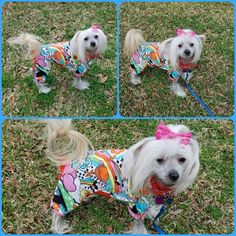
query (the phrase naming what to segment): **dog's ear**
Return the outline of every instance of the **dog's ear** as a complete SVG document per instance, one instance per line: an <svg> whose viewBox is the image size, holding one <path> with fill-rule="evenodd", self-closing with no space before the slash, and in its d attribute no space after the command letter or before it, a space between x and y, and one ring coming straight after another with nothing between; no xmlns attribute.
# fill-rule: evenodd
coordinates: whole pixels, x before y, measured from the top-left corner
<svg viewBox="0 0 236 236"><path fill-rule="evenodd" d="M160 56L165 56L169 57L170 49L171 42L172 42L174 38L170 38L166 40L162 42L161 41L160 48Z"/></svg>
<svg viewBox="0 0 236 236"><path fill-rule="evenodd" d="M206 36L204 35L199 35L195 36L203 43L205 42L206 38Z"/></svg>
<svg viewBox="0 0 236 236"><path fill-rule="evenodd" d="M81 33L81 31L78 31L71 40L70 43L70 48L72 60L73 60L75 64L78 64L78 62L77 60L83 61L81 62L85 61L85 49L83 43L84 42L80 39Z"/></svg>
<svg viewBox="0 0 236 236"><path fill-rule="evenodd" d="M188 178L189 184L190 185L191 185L197 176L200 167L199 156L200 149L198 141L196 139L192 138L190 142L190 145L192 149L193 157L193 163L189 170Z"/></svg>
<svg viewBox="0 0 236 236"><path fill-rule="evenodd" d="M133 171L136 169L135 167L137 163L137 161L140 155L140 153L145 145L150 141L154 139L154 137L150 137L142 140L130 147L127 152L123 165L123 167L124 175L129 178L133 175Z"/></svg>
<svg viewBox="0 0 236 236"><path fill-rule="evenodd" d="M199 171L200 165L199 158L199 154L200 150L198 141L196 139L192 138L189 144L191 147L193 155L193 159L191 164L185 171L183 178L185 181L180 184L175 190L175 193L180 193L184 191L190 186L191 186L194 181L196 178Z"/></svg>
<svg viewBox="0 0 236 236"><path fill-rule="evenodd" d="M107 38L105 34L104 34L102 30L99 29L99 33L100 39L99 46L97 50L98 57L100 57L104 52L107 46Z"/></svg>

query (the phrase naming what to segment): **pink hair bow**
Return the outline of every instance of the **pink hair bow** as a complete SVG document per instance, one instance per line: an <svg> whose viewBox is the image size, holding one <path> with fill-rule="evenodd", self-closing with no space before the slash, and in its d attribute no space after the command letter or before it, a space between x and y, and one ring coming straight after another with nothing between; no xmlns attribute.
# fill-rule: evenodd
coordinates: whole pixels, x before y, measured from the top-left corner
<svg viewBox="0 0 236 236"><path fill-rule="evenodd" d="M194 31L181 29L177 29L176 34L176 36L184 36L195 37L196 33Z"/></svg>
<svg viewBox="0 0 236 236"><path fill-rule="evenodd" d="M91 27L93 32L98 32L98 28L99 30L100 28L98 24L93 24Z"/></svg>
<svg viewBox="0 0 236 236"><path fill-rule="evenodd" d="M156 140L169 139L173 139L180 138L180 143L185 145L189 144L190 141L192 137L192 134L189 132L184 132L176 133L170 130L164 123L160 123L157 128L156 131Z"/></svg>

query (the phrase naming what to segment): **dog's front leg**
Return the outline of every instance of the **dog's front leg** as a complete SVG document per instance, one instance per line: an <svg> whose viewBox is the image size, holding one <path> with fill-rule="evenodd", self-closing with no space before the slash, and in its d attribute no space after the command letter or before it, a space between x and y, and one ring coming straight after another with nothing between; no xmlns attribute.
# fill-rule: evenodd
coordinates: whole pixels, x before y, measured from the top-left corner
<svg viewBox="0 0 236 236"><path fill-rule="evenodd" d="M134 222L133 228L130 230L124 233L131 234L148 234L148 232L144 224L143 220L139 220L135 219Z"/></svg>
<svg viewBox="0 0 236 236"><path fill-rule="evenodd" d="M68 222L64 221L61 216L56 215L53 211L52 213L52 224L51 229L53 233L58 234L63 234L68 233L73 229L69 226Z"/></svg>
<svg viewBox="0 0 236 236"><path fill-rule="evenodd" d="M191 70L186 70L188 71L184 71L181 76L185 81L189 82L192 77L193 74Z"/></svg>
<svg viewBox="0 0 236 236"><path fill-rule="evenodd" d="M85 73L88 70L90 62L89 64L89 62L87 63L82 63L78 65L75 71L75 76L76 76L74 80L74 84L73 82L74 87L80 90L90 89L89 88L90 84L87 82L82 80L81 78Z"/></svg>
<svg viewBox="0 0 236 236"><path fill-rule="evenodd" d="M153 221L157 215L160 211L162 207L162 205L153 204L148 210L148 215L149 219Z"/></svg>
<svg viewBox="0 0 236 236"><path fill-rule="evenodd" d="M177 96L184 97L186 96L186 94L184 90L179 84L178 82L173 82L171 86L171 89Z"/></svg>

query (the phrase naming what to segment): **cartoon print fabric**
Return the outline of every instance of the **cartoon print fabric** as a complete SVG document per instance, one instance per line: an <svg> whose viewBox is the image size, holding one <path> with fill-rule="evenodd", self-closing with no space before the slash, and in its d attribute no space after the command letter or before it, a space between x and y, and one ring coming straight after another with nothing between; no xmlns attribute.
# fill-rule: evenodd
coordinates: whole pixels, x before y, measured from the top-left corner
<svg viewBox="0 0 236 236"><path fill-rule="evenodd" d="M188 77L191 71L187 68L183 70L173 70L168 64L167 60L163 57L160 56L160 52L159 47L160 49L160 43L158 42L154 42L152 43L145 43L141 45L138 51L134 53L131 59L130 64L131 62L130 72L132 77L134 77L138 75L147 67L158 67L168 72L169 76L169 77L172 81L177 82L177 81L183 72L184 74L184 79L187 75L185 74L188 73Z"/></svg>
<svg viewBox="0 0 236 236"><path fill-rule="evenodd" d="M92 152L81 162L73 161L69 164L64 166L60 166L60 172L59 181L54 194L51 204L51 208L54 209L55 213L62 216L70 212L74 209L85 199L95 194L97 194L127 202L129 205L129 211L132 216L137 219L143 219L147 213L148 208L154 204L156 204L156 197L146 191L145 195L144 192L137 194L130 193L130 187L131 182L121 176L121 169L124 157L125 157L127 150L118 150L112 149L110 150L101 150ZM159 203L160 207L163 203Z"/></svg>
<svg viewBox="0 0 236 236"><path fill-rule="evenodd" d="M65 42L61 43L57 43L44 45L41 45L40 55L34 58L34 64L33 68L34 78L37 82L43 83L45 82L49 73L50 72L52 63L56 63L62 67L66 67L73 71L74 71L75 76L79 77L83 76L86 71L88 70L89 64L89 59L82 63L78 58L73 58L73 60L72 60L69 46L69 42Z"/></svg>

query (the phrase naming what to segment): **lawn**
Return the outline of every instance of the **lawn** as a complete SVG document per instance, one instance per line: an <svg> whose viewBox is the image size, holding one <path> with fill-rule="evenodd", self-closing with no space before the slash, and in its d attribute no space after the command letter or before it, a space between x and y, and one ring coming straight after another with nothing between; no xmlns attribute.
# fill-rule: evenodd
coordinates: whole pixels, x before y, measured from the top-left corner
<svg viewBox="0 0 236 236"><path fill-rule="evenodd" d="M159 226L168 233L209 234L232 233L234 221L234 146L233 142L234 138L232 121L194 120L189 121L185 120L178 122L188 125L198 140L201 146L201 166L199 175L192 188L175 198L173 203L167 213L162 219ZM57 171L51 162L45 158L45 143L42 139L43 124L36 121L20 121L5 121L3 125L2 160L2 182L3 187L2 204L3 208L2 223L4 233L16 234L50 233L50 216L48 206L57 182ZM82 234L87 233L94 234L111 233L115 234L122 233L124 229L130 226L131 218L127 210L127 206L118 201L111 201L101 197L97 197L88 202L84 203L67 217L74 227L72 233ZM76 129L87 135L96 149L117 148L127 148L145 137L152 136L159 121L136 120L128 121L92 121L85 120L73 122ZM169 120L165 123L178 123L176 121ZM150 222L146 221L149 229L150 229Z"/></svg>
<svg viewBox="0 0 236 236"><path fill-rule="evenodd" d="M123 53L123 44L126 33L132 28L137 28L143 31L145 39L150 42L157 41L161 41L174 36L177 28L189 28L193 30L198 34L206 34L206 41L203 47L203 52L197 68L194 69L193 76L189 83L192 88L217 116L229 116L233 115L234 107L234 24L234 8L233 4L227 3L204 3L125 3L121 5L120 26L121 55L120 64L120 80L121 82L120 97L121 114L125 116L205 116L209 115L187 90L187 98L178 97L169 91L170 82L164 72L160 70L150 69L146 70L142 76L142 84L135 86L130 83L129 68L129 58L126 58Z"/></svg>
<svg viewBox="0 0 236 236"><path fill-rule="evenodd" d="M116 52L116 5L113 3L6 3L3 5L2 28L2 60L3 64L2 73L2 94L3 114L7 116L113 116L116 112ZM99 24L107 36L108 40L108 47L102 59L93 62L89 71L85 74L84 78L90 82L90 89L83 91L79 91L72 86L73 74L66 69L62 69L55 65L52 70L49 77L49 83L53 89L49 94L39 94L31 76L27 72L32 67L32 62L24 56L22 48L18 47L10 47L5 40L12 36L16 36L21 32L28 32L40 36L47 43L69 41L78 30L83 30L88 28L94 23Z"/></svg>

